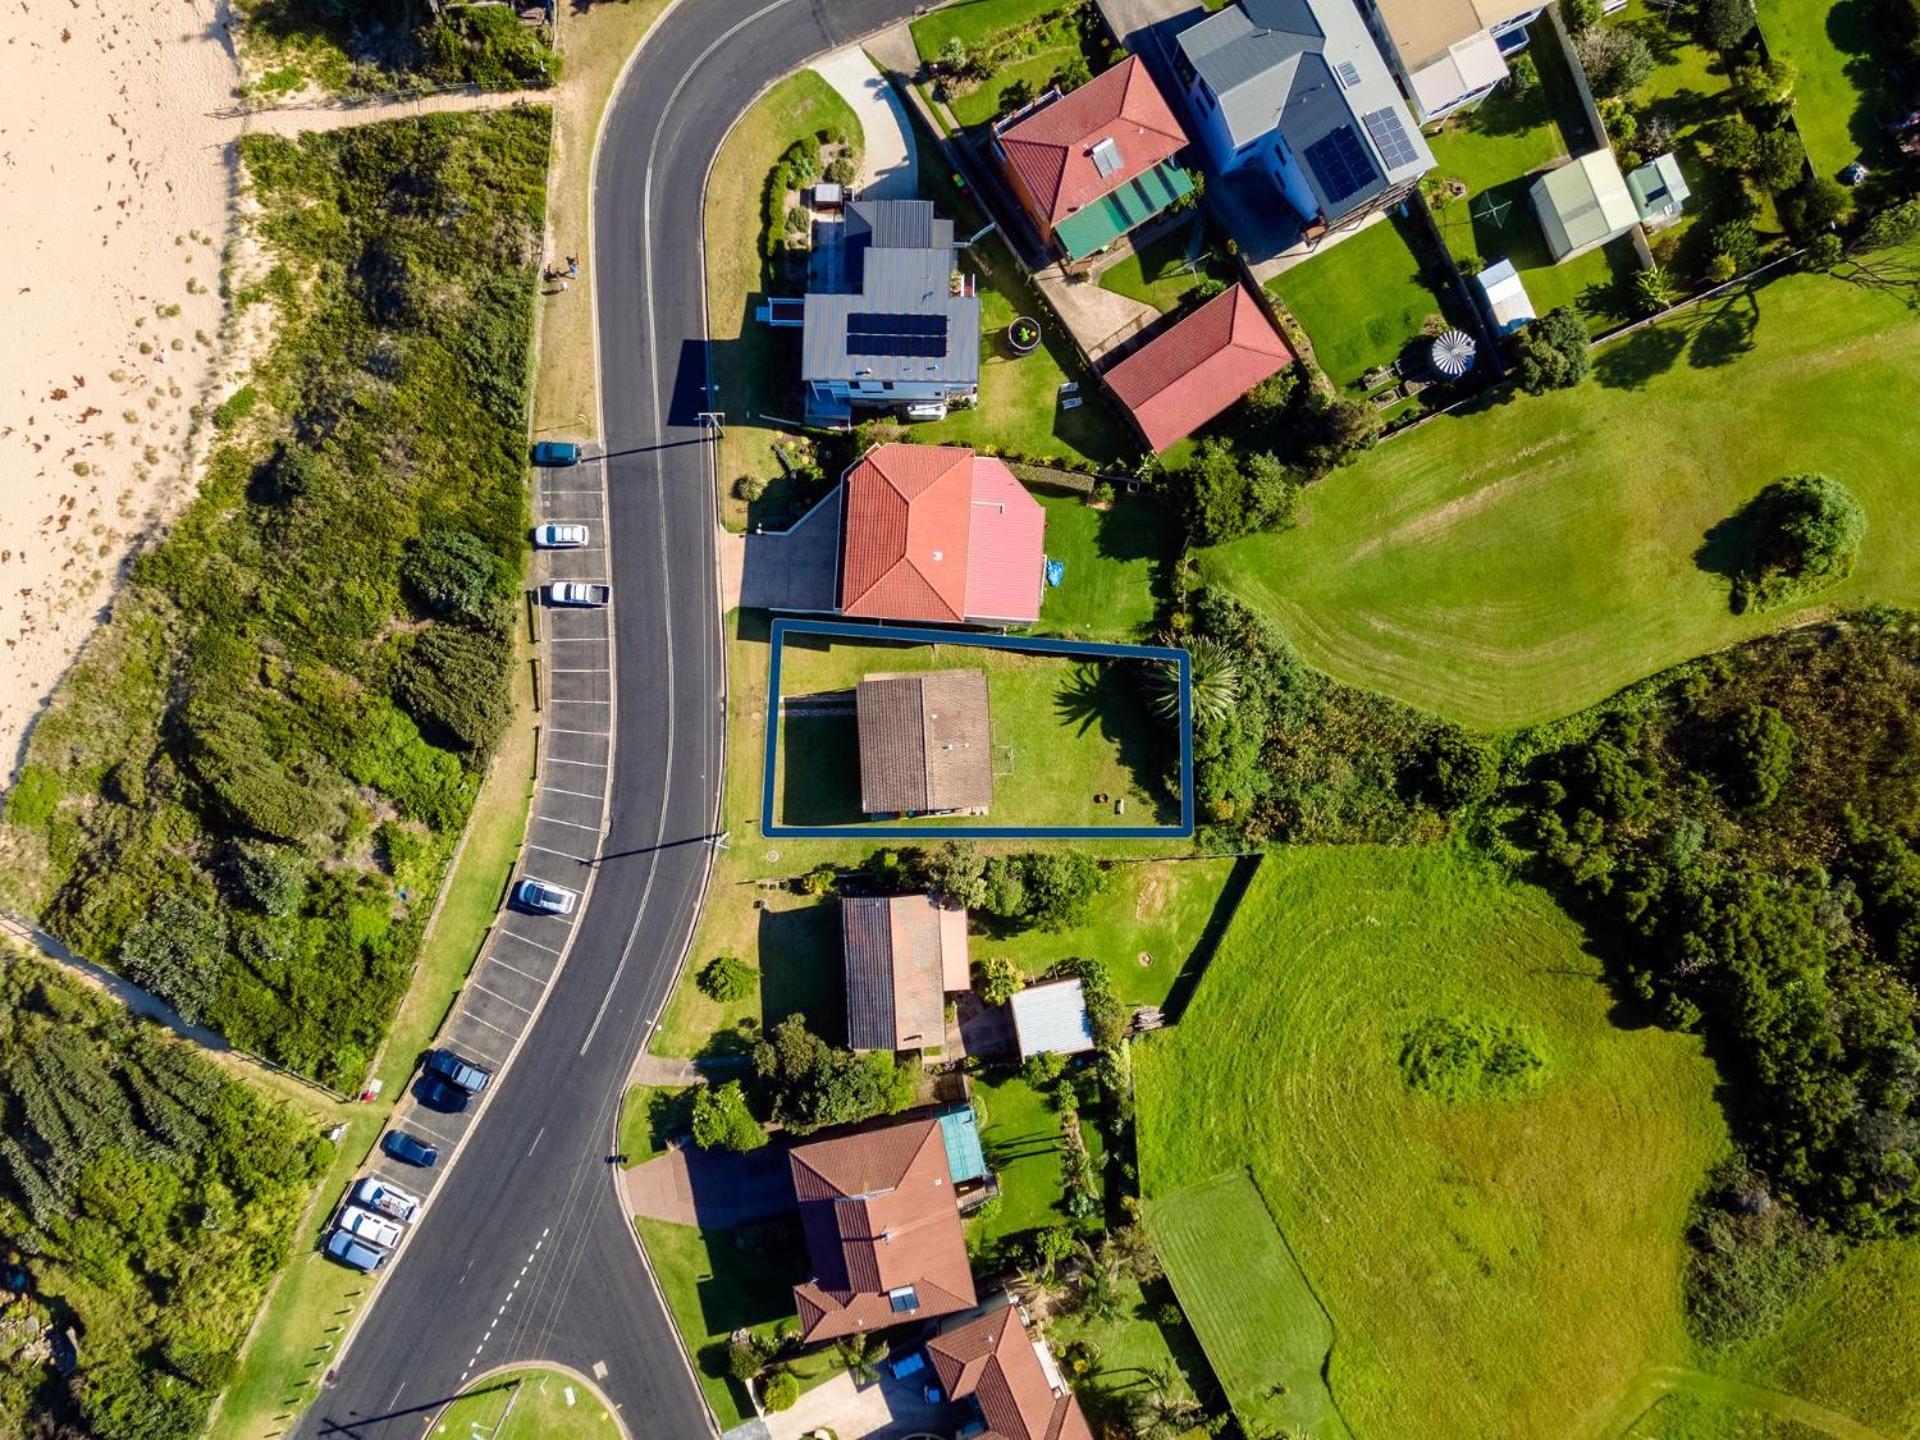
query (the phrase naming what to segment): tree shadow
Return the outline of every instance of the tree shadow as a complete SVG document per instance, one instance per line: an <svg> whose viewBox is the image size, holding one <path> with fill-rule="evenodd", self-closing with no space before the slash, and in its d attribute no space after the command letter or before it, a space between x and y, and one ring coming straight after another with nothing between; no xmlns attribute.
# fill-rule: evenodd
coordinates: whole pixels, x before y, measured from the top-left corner
<svg viewBox="0 0 1920 1440"><path fill-rule="evenodd" d="M1692 557L1698 569L1726 580L1729 587L1729 605L1737 612L1744 608L1740 599L1765 527L1766 515L1757 495L1734 513L1708 529Z"/></svg>
<svg viewBox="0 0 1920 1440"><path fill-rule="evenodd" d="M1663 325L1647 328L1600 351L1594 362L1595 379L1604 387L1625 390L1643 390L1651 380L1671 369L1687 346L1687 336L1679 326Z"/></svg>
<svg viewBox="0 0 1920 1440"><path fill-rule="evenodd" d="M1162 1005L1163 1012L1170 1024L1176 1022L1184 1012L1220 945L1259 868L1262 856L1240 856L1235 862L1201 933L1174 980Z"/></svg>
<svg viewBox="0 0 1920 1440"><path fill-rule="evenodd" d="M1173 730L1150 712L1140 684L1142 666L1130 663L1112 662L1077 665L1055 692L1055 709L1063 725L1082 737L1093 731L1115 745L1120 763L1133 775L1141 790L1151 795L1158 823L1171 823L1175 815L1171 785L1177 747L1169 743Z"/></svg>
<svg viewBox="0 0 1920 1440"><path fill-rule="evenodd" d="M1695 325L1688 353L1689 364L1697 369L1716 368L1730 364L1754 349L1760 313L1757 295L1749 289L1731 296Z"/></svg>
<svg viewBox="0 0 1920 1440"><path fill-rule="evenodd" d="M1842 70L1859 99L1848 121L1848 135L1862 155L1879 155L1891 147L1879 124L1885 112L1898 107L1898 96L1890 72L1892 60L1876 23L1873 0L1836 0L1827 11L1826 35L1837 51L1848 57Z"/></svg>
<svg viewBox="0 0 1920 1440"><path fill-rule="evenodd" d="M841 692L845 707L817 710L798 708L830 697L782 697L783 708L779 719L783 770L780 819L784 824L808 826L858 824L866 818L860 807L860 762L857 721L851 692Z"/></svg>

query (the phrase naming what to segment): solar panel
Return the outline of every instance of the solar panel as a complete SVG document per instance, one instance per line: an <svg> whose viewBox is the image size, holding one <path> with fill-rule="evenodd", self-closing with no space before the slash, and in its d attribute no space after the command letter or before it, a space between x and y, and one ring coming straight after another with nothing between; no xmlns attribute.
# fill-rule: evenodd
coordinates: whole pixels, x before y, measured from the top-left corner
<svg viewBox="0 0 1920 1440"><path fill-rule="evenodd" d="M1361 84L1361 76L1356 66L1350 61L1341 61L1336 68L1336 73L1343 88L1351 89Z"/></svg>
<svg viewBox="0 0 1920 1440"><path fill-rule="evenodd" d="M882 312L854 312L847 317L847 353L852 355L940 358L947 353L947 316Z"/></svg>
<svg viewBox="0 0 1920 1440"><path fill-rule="evenodd" d="M1374 182L1379 176L1351 126L1342 126L1305 148L1304 158L1319 179L1328 202L1337 204Z"/></svg>
<svg viewBox="0 0 1920 1440"><path fill-rule="evenodd" d="M1388 169L1392 170L1414 162L1417 154L1397 112L1390 107L1366 113L1362 119Z"/></svg>

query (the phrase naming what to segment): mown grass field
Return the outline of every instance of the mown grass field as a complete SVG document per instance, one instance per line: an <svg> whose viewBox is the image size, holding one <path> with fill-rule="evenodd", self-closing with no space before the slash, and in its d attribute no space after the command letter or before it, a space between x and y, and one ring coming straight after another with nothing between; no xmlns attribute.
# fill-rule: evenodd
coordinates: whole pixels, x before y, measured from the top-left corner
<svg viewBox="0 0 1920 1440"><path fill-rule="evenodd" d="M1297 529L1248 539L1202 554L1203 572L1279 622L1310 663L1343 681L1378 690L1474 728L1497 729L1565 715L1675 662L1841 606L1920 601L1920 553L1912 543L1910 478L1920 460L1920 427L1888 423L1888 405L1920 381L1920 326L1899 298L1822 276L1794 275L1699 309L1598 352L1593 381L1544 397L1517 396L1436 421L1371 453L1308 490ZM1816 470L1847 483L1863 501L1871 523L1854 575L1801 611L1732 615L1728 581L1695 560L1706 535L1771 479Z"/></svg>
<svg viewBox="0 0 1920 1440"><path fill-rule="evenodd" d="M1250 1178L1236 1171L1156 1200L1148 1213L1149 1228L1173 1286L1242 1425L1278 1426L1328 1440L1339 1440L1349 1434L1321 1373L1334 1340L1334 1330Z"/></svg>
<svg viewBox="0 0 1920 1440"><path fill-rule="evenodd" d="M796 636L785 645L781 680L783 711L775 777L776 817L786 825L870 824L860 809L859 729L853 710L853 687L868 676L937 670L969 670L986 675L994 792L987 817L953 816L953 824L1042 825L1167 824L1177 818L1177 810L1156 806L1155 777L1178 758L1177 733L1148 712L1136 667L1129 664L956 645L940 646L832 642L816 636ZM827 714L795 706L829 697L838 708ZM1114 802L1125 799L1126 814L1115 815Z"/></svg>
<svg viewBox="0 0 1920 1440"><path fill-rule="evenodd" d="M1615 1027L1610 996L1575 927L1540 892L1513 886L1461 851L1358 848L1292 850L1268 856L1179 1025L1136 1046L1141 1174L1150 1206L1179 1208L1181 1191L1246 1169L1332 1322L1329 1384L1346 1423L1359 1435L1563 1437L1589 1434L1645 1368L1687 1359L1679 1288L1687 1207L1706 1169L1726 1148L1712 1068L1696 1038ZM1548 1064L1546 1083L1527 1098L1449 1102L1407 1088L1398 1061L1407 1031L1433 1016L1494 1018L1529 1028ZM1209 1281L1190 1278L1181 1295L1204 1338ZM1223 1271L1214 1306L1234 1307L1239 1263ZM1230 1387L1239 1360L1212 1356ZM1296 1304L1285 1324L1312 1325Z"/></svg>
<svg viewBox="0 0 1920 1440"><path fill-rule="evenodd" d="M1874 54L1879 43L1872 24L1872 6L1859 0L1758 0L1759 22L1770 50L1799 67L1793 118L1818 175L1831 177L1861 154L1873 155L1885 146L1885 138L1876 128L1879 114L1897 108L1886 60Z"/></svg>
<svg viewBox="0 0 1920 1440"><path fill-rule="evenodd" d="M531 1368L493 1377L481 1383L441 1412L429 1433L437 1440L476 1440L617 1440L623 1430L594 1393L573 1376L557 1371Z"/></svg>

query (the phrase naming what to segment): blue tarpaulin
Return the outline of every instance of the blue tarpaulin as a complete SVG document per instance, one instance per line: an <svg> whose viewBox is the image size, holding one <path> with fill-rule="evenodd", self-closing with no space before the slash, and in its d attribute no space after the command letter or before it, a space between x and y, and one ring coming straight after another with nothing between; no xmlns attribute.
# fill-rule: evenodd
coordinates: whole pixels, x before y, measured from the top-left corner
<svg viewBox="0 0 1920 1440"><path fill-rule="evenodd" d="M1058 587L1064 578L1065 569L1063 561L1048 559L1045 563L1045 572L1047 584L1051 587Z"/></svg>

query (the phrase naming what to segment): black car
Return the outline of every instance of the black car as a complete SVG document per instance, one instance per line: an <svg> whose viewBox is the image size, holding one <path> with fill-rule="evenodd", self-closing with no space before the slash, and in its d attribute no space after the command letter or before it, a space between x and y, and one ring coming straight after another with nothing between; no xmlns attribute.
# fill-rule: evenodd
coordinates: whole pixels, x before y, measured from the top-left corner
<svg viewBox="0 0 1920 1440"><path fill-rule="evenodd" d="M476 1095L485 1089L492 1077L491 1072L448 1049L439 1049L430 1053L424 1065L425 1075L451 1083L470 1095Z"/></svg>
<svg viewBox="0 0 1920 1440"><path fill-rule="evenodd" d="M422 1077L414 1088L415 1099L428 1108L445 1113L459 1113L466 1109L470 1099L470 1092L447 1080L428 1073Z"/></svg>
<svg viewBox="0 0 1920 1440"><path fill-rule="evenodd" d="M382 1142L384 1151L390 1156L406 1163L425 1168L434 1166L437 1162L437 1148L404 1131L392 1130L387 1133Z"/></svg>

